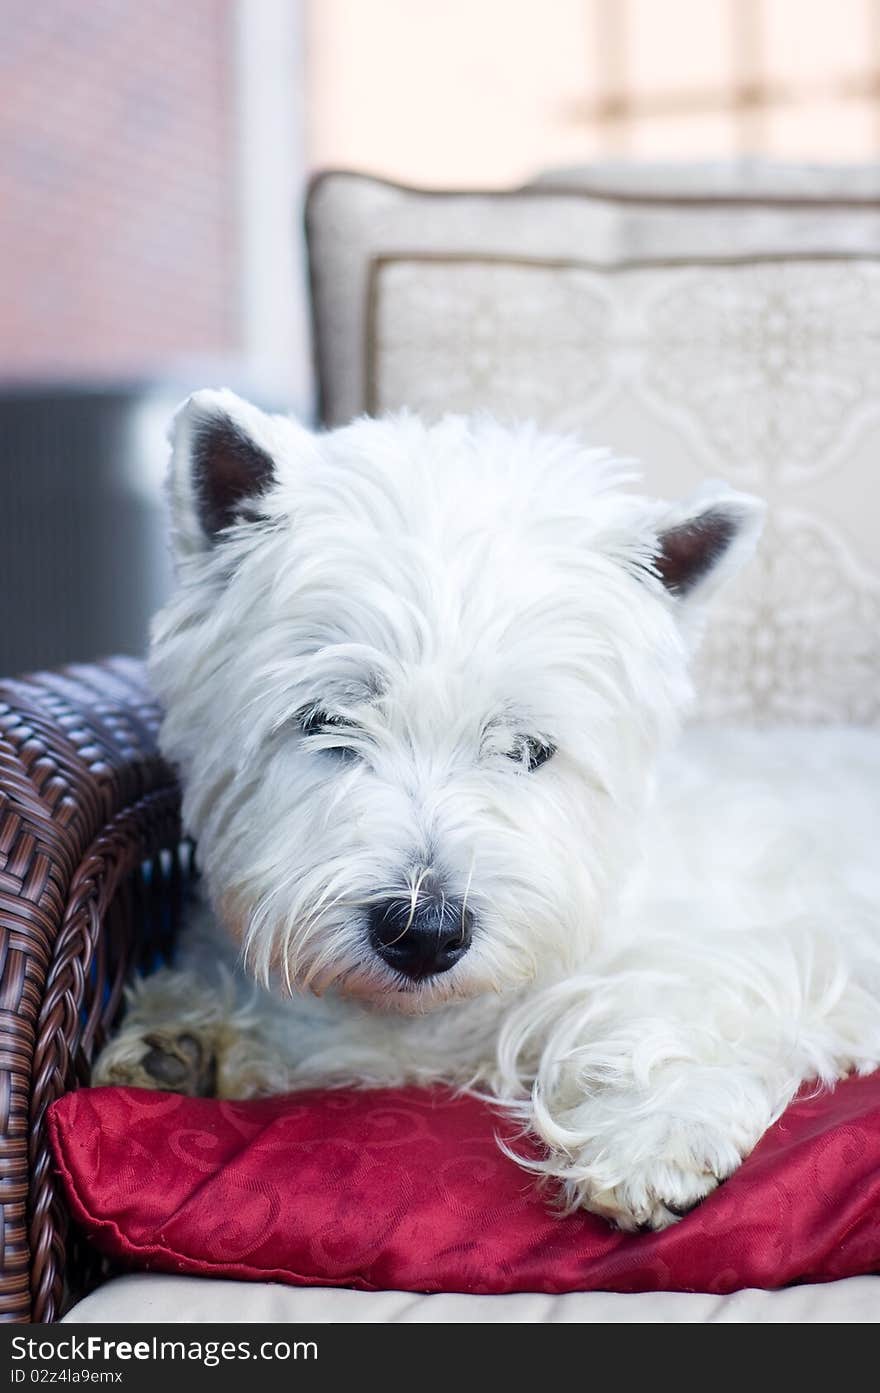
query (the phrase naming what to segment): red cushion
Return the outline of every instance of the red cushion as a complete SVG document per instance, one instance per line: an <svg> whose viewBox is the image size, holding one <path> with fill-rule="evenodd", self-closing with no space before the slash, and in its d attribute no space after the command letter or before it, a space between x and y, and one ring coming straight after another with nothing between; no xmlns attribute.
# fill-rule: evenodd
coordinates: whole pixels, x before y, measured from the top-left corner
<svg viewBox="0 0 880 1393"><path fill-rule="evenodd" d="M511 1134L511 1124L477 1101L436 1091L319 1092L245 1103L195 1099L123 1088L84 1090L65 1096L49 1110L49 1129L54 1156L73 1214L100 1249L139 1268L301 1284L380 1289L481 1292L664 1289L715 1292L858 1275L880 1269L880 1073L794 1104L737 1173L682 1222L660 1234L624 1235L588 1213L555 1218L532 1178L497 1150L495 1132Z"/></svg>

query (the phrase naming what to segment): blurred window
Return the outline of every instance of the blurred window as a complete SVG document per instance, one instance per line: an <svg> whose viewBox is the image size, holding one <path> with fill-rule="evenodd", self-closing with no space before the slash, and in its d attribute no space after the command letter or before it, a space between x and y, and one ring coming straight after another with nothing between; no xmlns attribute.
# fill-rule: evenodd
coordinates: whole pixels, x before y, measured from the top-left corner
<svg viewBox="0 0 880 1393"><path fill-rule="evenodd" d="M831 3L808 4L801 0L605 0L591 0L596 53L605 58L594 66L595 92L585 102L579 116L587 126L597 126L606 150L629 155L679 155L689 146L702 153L737 154L760 153L783 158L839 159L871 157L880 142L880 7L875 0L835 0Z"/></svg>
<svg viewBox="0 0 880 1393"><path fill-rule="evenodd" d="M673 159L728 158L747 153L794 160L842 161L875 159L880 151L880 0L551 0L370 0L308 0L308 151L312 165L363 168L395 178L426 184L499 185L524 179L539 168L611 157Z"/></svg>

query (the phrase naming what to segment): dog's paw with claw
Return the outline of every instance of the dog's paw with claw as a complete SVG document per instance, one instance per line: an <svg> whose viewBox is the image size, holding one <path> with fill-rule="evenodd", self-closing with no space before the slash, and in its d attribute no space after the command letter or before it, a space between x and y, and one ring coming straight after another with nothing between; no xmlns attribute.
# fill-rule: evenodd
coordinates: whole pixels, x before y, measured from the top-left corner
<svg viewBox="0 0 880 1393"><path fill-rule="evenodd" d="M631 1232L661 1230L677 1222L708 1197L740 1165L745 1151L732 1140L729 1134L701 1123L670 1118L637 1120L630 1129L589 1148L574 1171L565 1178L565 1196L570 1207L583 1207L603 1217L620 1229Z"/></svg>
<svg viewBox="0 0 880 1393"><path fill-rule="evenodd" d="M602 1215L617 1227L627 1232L659 1231L677 1222L708 1197L725 1177L695 1162L691 1164L659 1159L638 1169L619 1185L587 1193L582 1203L593 1212Z"/></svg>
<svg viewBox="0 0 880 1393"><path fill-rule="evenodd" d="M102 1052L92 1072L92 1085L120 1085L174 1092L195 1097L212 1096L216 1091L216 1056L211 1040L192 1031L167 1028L141 1030L136 1028L122 1031Z"/></svg>

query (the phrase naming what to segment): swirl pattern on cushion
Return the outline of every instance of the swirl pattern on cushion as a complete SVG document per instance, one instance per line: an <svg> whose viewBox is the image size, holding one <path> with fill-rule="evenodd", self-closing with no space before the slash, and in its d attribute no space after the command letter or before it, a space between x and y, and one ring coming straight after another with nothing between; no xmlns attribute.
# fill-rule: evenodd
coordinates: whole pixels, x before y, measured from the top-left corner
<svg viewBox="0 0 880 1393"><path fill-rule="evenodd" d="M81 1090L55 1102L48 1117L54 1157L73 1216L100 1250L138 1268L315 1286L478 1293L685 1290L719 1293L860 1275L880 1269L880 1072L797 1101L769 1132L737 1173L679 1224L658 1234L633 1235L618 1233L589 1213L559 1218L529 1176L497 1148L496 1134L514 1140L510 1122L484 1102L438 1090L318 1092L237 1104L120 1088Z"/></svg>

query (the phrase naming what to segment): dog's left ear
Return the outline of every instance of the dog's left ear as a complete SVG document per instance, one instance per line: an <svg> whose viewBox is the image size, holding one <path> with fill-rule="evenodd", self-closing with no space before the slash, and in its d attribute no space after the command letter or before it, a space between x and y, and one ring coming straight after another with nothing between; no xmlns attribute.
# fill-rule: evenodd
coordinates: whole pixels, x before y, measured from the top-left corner
<svg viewBox="0 0 880 1393"><path fill-rule="evenodd" d="M175 551L180 555L191 555L216 546L229 526L261 516L261 502L277 483L283 469L302 441L311 441L310 434L287 417L266 414L227 389L205 389L190 396L176 412L169 434L172 448L169 485Z"/></svg>
<svg viewBox="0 0 880 1393"><path fill-rule="evenodd" d="M707 484L692 498L670 508L660 520L653 563L653 568L669 593L681 600L706 600L745 564L754 552L763 526L766 505L753 495L736 492L722 484Z"/></svg>

